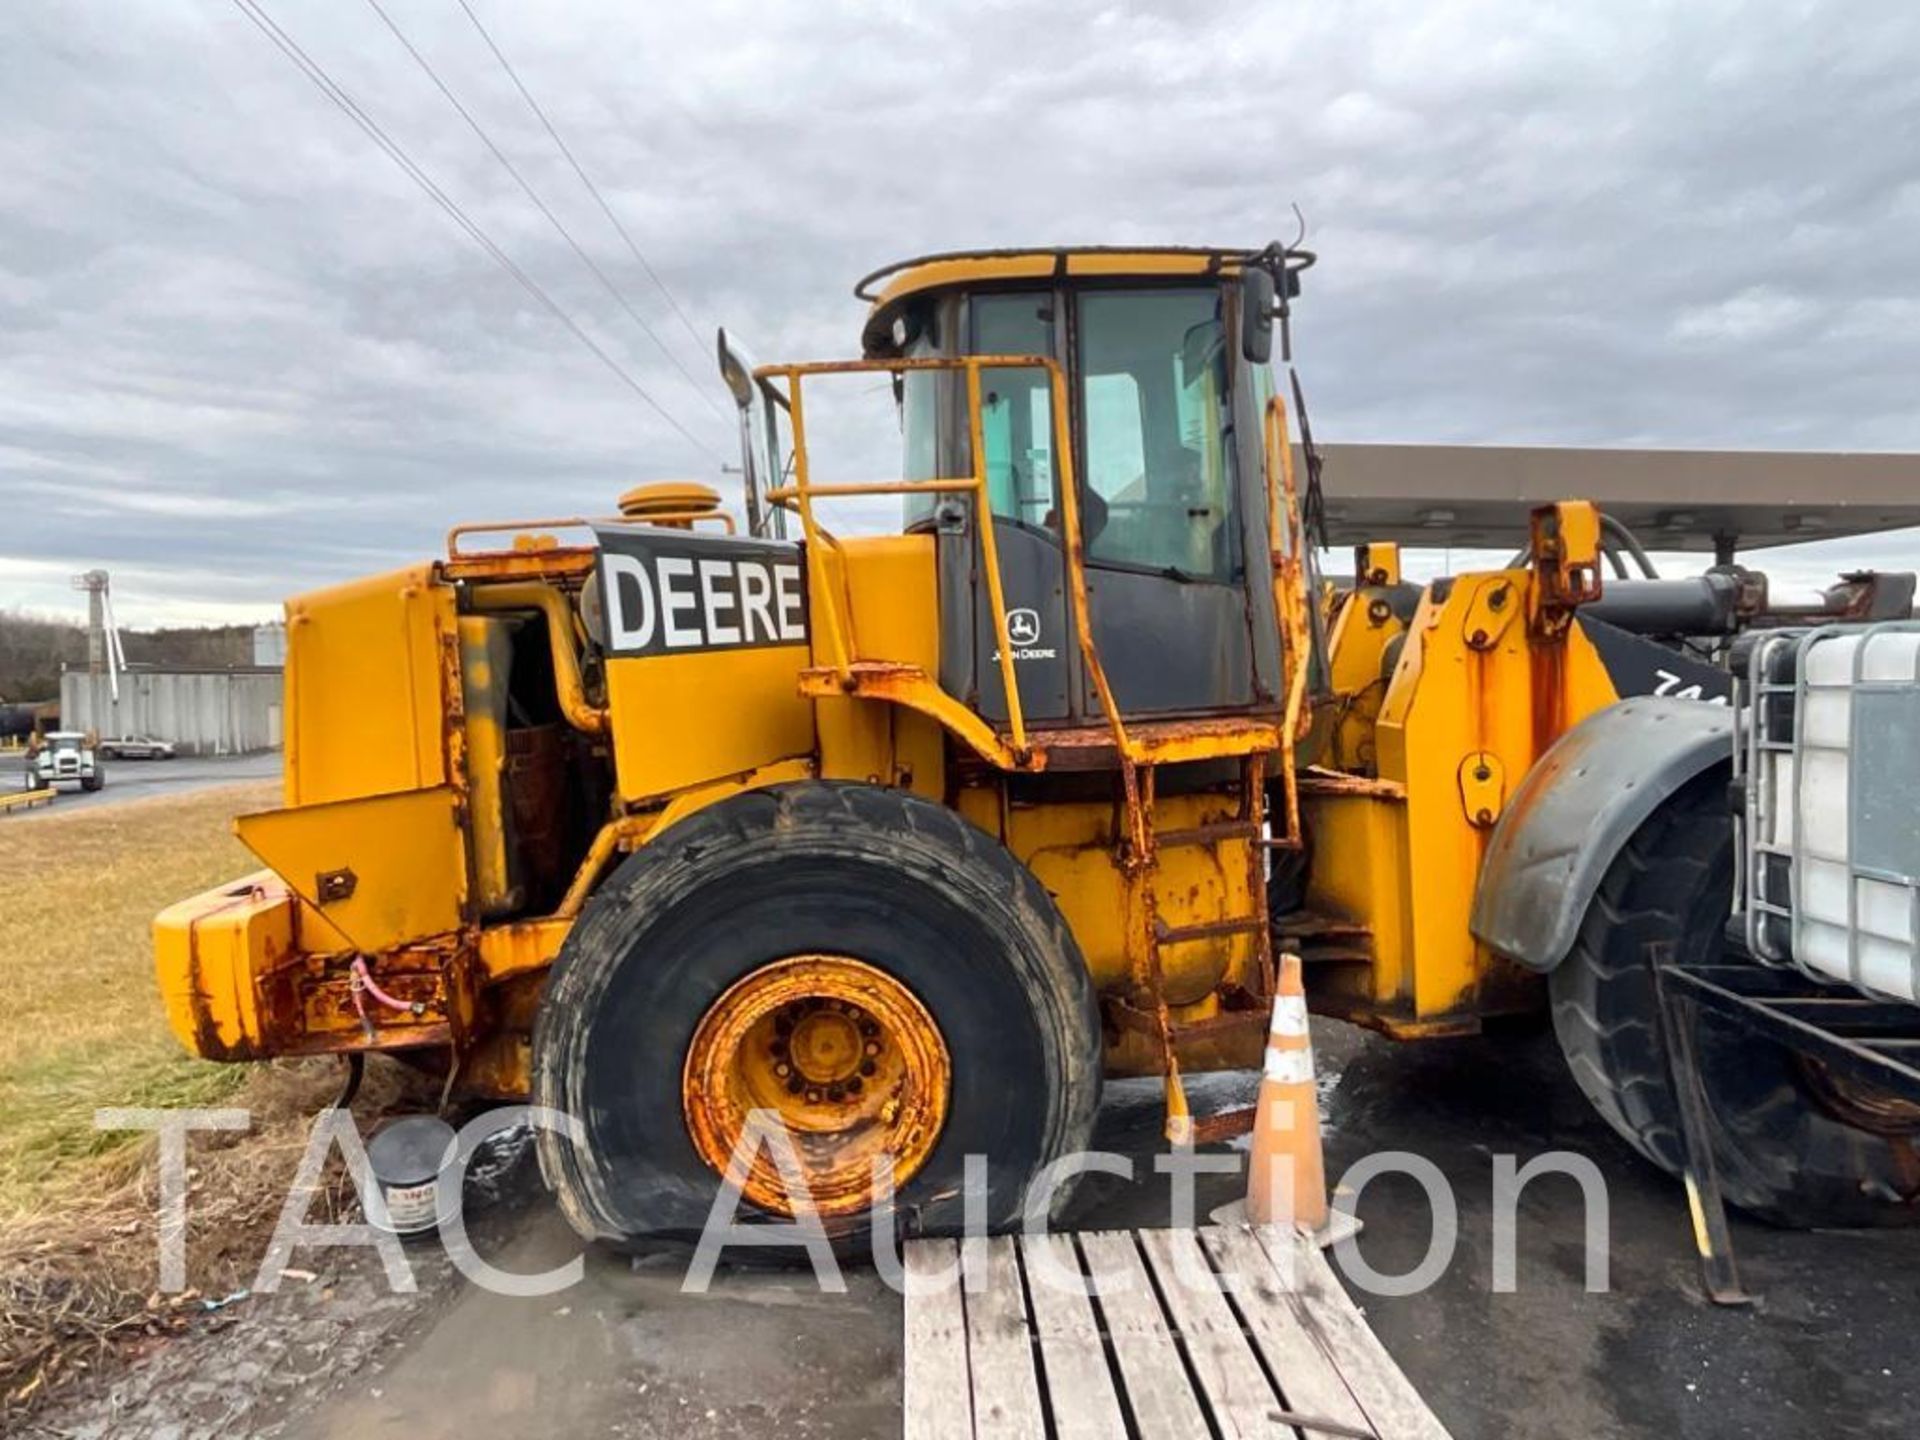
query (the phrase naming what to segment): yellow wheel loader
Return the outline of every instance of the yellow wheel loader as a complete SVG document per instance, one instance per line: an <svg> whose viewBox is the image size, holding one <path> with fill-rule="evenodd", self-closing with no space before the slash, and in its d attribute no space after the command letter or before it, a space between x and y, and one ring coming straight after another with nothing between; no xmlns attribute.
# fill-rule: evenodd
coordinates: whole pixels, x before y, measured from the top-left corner
<svg viewBox="0 0 1920 1440"><path fill-rule="evenodd" d="M1391 546L1366 547L1351 584L1315 572L1316 461L1269 366L1311 254L1265 249L1034 249L934 255L867 276L860 360L758 366L722 334L719 359L743 435L744 524L697 483L642 485L607 514L457 525L442 558L289 601L285 806L237 822L266 869L168 909L155 923L160 990L180 1041L211 1059L389 1050L444 1077L451 1093L535 1099L576 1119L580 1138L543 1137L542 1171L582 1233L626 1239L697 1232L755 1111L779 1116L808 1182L803 1197L760 1148L742 1187L753 1214L777 1219L807 1204L841 1236L859 1235L876 1205L876 1160L910 1231L958 1226L965 1155L988 1157L988 1221L1012 1224L1035 1172L1088 1142L1104 1075L1163 1075L1170 1141L1207 1141L1225 1127L1189 1116L1182 1075L1259 1063L1280 944L1303 954L1316 1009L1405 1038L1462 1033L1551 1004L1580 1084L1641 1150L1673 1167L1671 1104L1647 1012L1647 944L1713 945L1726 912L1727 673L1647 638L1643 603L1603 619L1607 522L1579 501L1544 508L1511 568L1409 587ZM1730 1196L1783 1218L1820 1218L1837 1182L1857 1209L1892 1170L1888 1145L1793 1096L1729 1099ZM892 381L905 445L901 479L820 476L809 461L808 408L822 385ZM880 495L903 507L897 534L836 533L842 502ZM1848 1143L1796 1164L1785 1117L1844 1131ZM1694 589L1651 605L1716 603Z"/></svg>

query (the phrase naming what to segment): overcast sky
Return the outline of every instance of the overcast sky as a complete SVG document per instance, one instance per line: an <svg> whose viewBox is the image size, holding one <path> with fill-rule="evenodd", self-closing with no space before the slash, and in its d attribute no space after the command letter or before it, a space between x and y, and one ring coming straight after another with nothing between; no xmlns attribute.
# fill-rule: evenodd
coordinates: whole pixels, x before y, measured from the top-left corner
<svg viewBox="0 0 1920 1440"><path fill-rule="evenodd" d="M123 624L265 618L292 592L435 553L454 519L605 511L616 492L647 477L718 477L735 444L706 339L723 322L766 360L853 354L861 313L848 288L865 271L915 252L968 245L1140 241L1244 244L1292 234L1297 201L1321 254L1296 329L1322 439L1920 450L1920 9L1860 3L1201 5L880 5L471 2L702 337L696 345L530 113L456 0L382 0L388 12L694 378L692 386L575 256L363 0L259 2L699 444L677 433L507 276L229 3L205 3L11 4L0 15L0 604L79 612L69 575L108 567ZM1920 567L1920 546L1910 537L1827 548L1778 568L1808 580L1853 559ZM890 399L870 386L834 408L857 455L890 423Z"/></svg>

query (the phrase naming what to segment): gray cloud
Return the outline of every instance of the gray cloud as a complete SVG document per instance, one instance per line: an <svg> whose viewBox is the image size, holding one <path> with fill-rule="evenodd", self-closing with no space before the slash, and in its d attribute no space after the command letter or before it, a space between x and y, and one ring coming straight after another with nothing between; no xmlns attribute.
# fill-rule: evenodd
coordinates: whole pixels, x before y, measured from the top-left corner
<svg viewBox="0 0 1920 1440"><path fill-rule="evenodd" d="M1255 242L1290 231L1289 202L1303 205L1323 256L1297 320L1300 352L1323 438L1851 449L1919 449L1920 287L1908 249L1920 215L1920 17L1903 7L1831 4L1234 6L504 5L476 7L704 334L723 320L767 359L850 353L861 317L846 288L863 271L911 252L961 245L1077 241ZM602 510L616 491L647 476L716 476L717 462L646 410L465 238L229 4L5 8L0 25L10 116L0 143L0 603L68 605L67 574L107 565L128 621L264 615L288 592L433 552L455 518ZM686 427L732 458L708 355L685 336L450 0L391 0L391 13L704 385L699 396L601 290L363 4L262 2ZM819 411L835 465L866 471L886 462L892 416L884 393L850 384ZM1807 582L1848 561L1920 565L1920 545L1908 536L1803 549L1776 567Z"/></svg>

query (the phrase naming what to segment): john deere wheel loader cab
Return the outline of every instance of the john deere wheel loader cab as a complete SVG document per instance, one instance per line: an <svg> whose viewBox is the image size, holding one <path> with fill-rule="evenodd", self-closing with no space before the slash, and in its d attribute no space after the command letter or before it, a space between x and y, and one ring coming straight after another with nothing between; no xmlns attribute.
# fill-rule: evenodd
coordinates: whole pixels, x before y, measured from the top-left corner
<svg viewBox="0 0 1920 1440"><path fill-rule="evenodd" d="M735 1157L750 1212L771 1219L811 1206L841 1238L857 1238L890 1188L907 1230L959 1225L966 1155L987 1157L986 1220L1009 1225L1042 1167L1087 1143L1104 1073L1165 1075L1171 1135L1191 1136L1179 1070L1257 1064L1273 985L1265 889L1268 777L1288 774L1305 710L1309 621L1285 419L1266 370L1272 332L1310 256L1269 250L1040 250L931 257L869 277L862 360L756 368L722 336L722 370L742 409L746 533L697 485L641 487L615 514L457 527L445 559L289 603L287 806L238 824L269 870L169 910L156 925L161 984L180 1039L213 1057L396 1049L473 1093L531 1097L575 1117L581 1137L543 1140L544 1171L581 1231L615 1238L696 1233ZM819 385L894 377L906 447L905 479L819 476L809 458L808 407ZM834 533L837 501L895 495L905 518L892 535ZM787 1141L762 1144L756 1111Z"/></svg>

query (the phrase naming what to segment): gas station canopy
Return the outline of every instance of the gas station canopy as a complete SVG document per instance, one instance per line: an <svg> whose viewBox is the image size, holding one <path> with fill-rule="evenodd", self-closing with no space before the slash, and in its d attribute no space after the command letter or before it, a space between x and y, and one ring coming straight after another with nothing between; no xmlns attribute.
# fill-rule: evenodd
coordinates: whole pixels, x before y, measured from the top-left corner
<svg viewBox="0 0 1920 1440"><path fill-rule="evenodd" d="M1706 551L1737 546L1740 550L1920 526L1920 455L1879 453L1617 449L1396 444L1325 444L1323 477L1329 540L1336 545L1388 539L1412 546L1500 546L1524 544L1530 508L1560 499L1588 499L1629 527L1649 550Z"/></svg>

